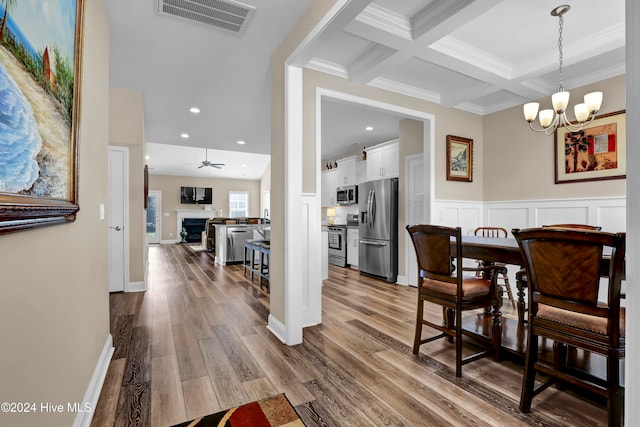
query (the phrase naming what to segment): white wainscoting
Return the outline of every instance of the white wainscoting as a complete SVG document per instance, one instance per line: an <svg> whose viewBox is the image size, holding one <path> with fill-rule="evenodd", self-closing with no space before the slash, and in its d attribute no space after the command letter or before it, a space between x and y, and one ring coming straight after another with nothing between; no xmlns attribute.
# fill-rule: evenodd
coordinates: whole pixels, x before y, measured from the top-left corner
<svg viewBox="0 0 640 427"><path fill-rule="evenodd" d="M304 283L301 284L302 288L301 303L300 307L302 311L301 316L302 326L306 327L320 324L322 320L322 307L321 303L322 299L322 270L320 265L317 260L322 259L323 250L328 246L321 247L323 241L322 237L320 223L321 222L319 197L312 193L303 193L302 198L303 205L302 209L303 213L303 228L301 231L303 238L303 244L306 249L303 261L303 267Z"/></svg>
<svg viewBox="0 0 640 427"><path fill-rule="evenodd" d="M513 228L523 228L536 227L548 224L577 223L601 226L603 231L614 232L626 232L626 197L612 197L610 198L592 198L561 200L535 200L484 202L478 202L435 200L433 214L434 224L450 226L461 226L463 235L472 235L475 228L481 226L494 226L506 228L510 233ZM515 294L515 274L521 267L508 265L508 274L512 289ZM465 266L473 266L473 260L465 260Z"/></svg>
<svg viewBox="0 0 640 427"><path fill-rule="evenodd" d="M472 234L475 228L481 226L496 226L506 228L509 232L514 228L525 228L557 223L581 223L601 226L603 231L616 232L626 232L626 197L609 197L607 198L591 198L560 200L529 200L513 201L479 202L436 200L434 204L434 224L462 227L464 235Z"/></svg>

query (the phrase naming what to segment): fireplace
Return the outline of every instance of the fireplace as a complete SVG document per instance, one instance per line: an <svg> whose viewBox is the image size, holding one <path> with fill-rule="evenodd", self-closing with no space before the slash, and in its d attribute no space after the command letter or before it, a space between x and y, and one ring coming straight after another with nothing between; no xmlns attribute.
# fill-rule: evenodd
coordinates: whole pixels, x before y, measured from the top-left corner
<svg viewBox="0 0 640 427"><path fill-rule="evenodd" d="M201 233L205 230L205 226L206 218L183 218L182 221L182 228L186 230L187 234L186 239L187 242L201 242Z"/></svg>

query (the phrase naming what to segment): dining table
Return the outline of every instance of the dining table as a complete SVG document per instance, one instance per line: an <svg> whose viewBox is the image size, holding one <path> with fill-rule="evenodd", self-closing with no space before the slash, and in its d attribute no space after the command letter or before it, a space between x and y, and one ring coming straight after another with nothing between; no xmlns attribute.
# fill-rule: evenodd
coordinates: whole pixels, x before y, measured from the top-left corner
<svg viewBox="0 0 640 427"><path fill-rule="evenodd" d="M486 263L500 263L517 266L519 272L516 276L518 319L502 318L502 329L501 348L508 353L523 357L526 351L526 338L527 330L524 318L525 306L524 290L527 286L526 275L524 268L525 262L515 238L502 238L465 235L462 239L462 257L478 260L482 260ZM597 360L573 361L578 365L584 364L584 370L600 373L606 372L604 362L597 357ZM489 330L490 326L490 316L485 319L480 315L475 318L468 318L466 327ZM601 267L601 275L607 276L609 265L610 248L606 247L604 249ZM455 256L455 243L452 243L452 256ZM541 349L552 354L552 348Z"/></svg>

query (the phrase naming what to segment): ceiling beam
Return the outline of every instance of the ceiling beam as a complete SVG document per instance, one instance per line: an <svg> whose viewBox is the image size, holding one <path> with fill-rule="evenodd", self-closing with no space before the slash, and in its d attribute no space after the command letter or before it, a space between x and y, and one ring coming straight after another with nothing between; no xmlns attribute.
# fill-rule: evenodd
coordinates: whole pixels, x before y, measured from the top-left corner
<svg viewBox="0 0 640 427"><path fill-rule="evenodd" d="M305 45L304 50L296 54L294 59L290 65L298 67L303 67L311 60L319 54L333 39L337 35L367 7L373 0L349 0L331 17L329 17L329 21L321 30L317 32L315 38Z"/></svg>

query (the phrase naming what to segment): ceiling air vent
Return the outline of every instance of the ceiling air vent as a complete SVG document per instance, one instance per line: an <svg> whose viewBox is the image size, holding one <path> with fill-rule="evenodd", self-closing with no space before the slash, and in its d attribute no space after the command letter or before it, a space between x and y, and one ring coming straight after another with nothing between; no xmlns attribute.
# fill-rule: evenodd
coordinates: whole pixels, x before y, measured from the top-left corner
<svg viewBox="0 0 640 427"><path fill-rule="evenodd" d="M215 27L240 35L244 32L250 18L255 11L254 7L246 5L230 0L158 0L158 12L162 14L175 16Z"/></svg>

